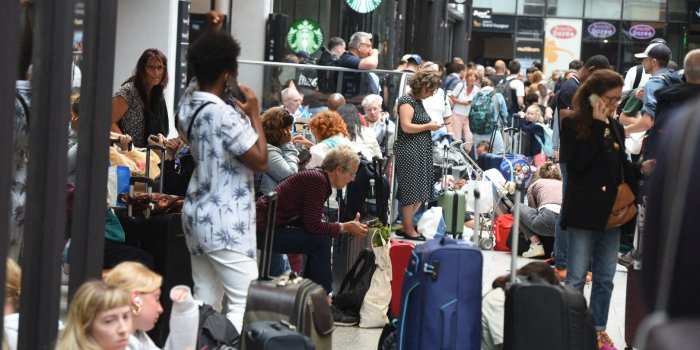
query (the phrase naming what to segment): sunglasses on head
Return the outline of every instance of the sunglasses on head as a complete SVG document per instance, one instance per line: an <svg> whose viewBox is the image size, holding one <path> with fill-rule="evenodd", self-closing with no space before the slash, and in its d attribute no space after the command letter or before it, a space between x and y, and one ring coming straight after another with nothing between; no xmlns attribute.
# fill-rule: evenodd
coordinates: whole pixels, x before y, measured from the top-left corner
<svg viewBox="0 0 700 350"><path fill-rule="evenodd" d="M292 126L294 122L294 118L289 112L286 108L283 108L284 112L285 110L285 114L282 118L283 123L283 127L286 128Z"/></svg>

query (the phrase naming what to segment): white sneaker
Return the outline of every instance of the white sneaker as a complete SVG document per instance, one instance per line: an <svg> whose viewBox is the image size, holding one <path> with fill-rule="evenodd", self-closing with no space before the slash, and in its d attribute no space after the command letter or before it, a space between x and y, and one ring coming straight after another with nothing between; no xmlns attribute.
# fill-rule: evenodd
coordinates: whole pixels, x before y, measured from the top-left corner
<svg viewBox="0 0 700 350"><path fill-rule="evenodd" d="M542 244L540 243L531 243L528 251L525 252L521 255L526 258L531 258L540 257L545 255L545 252Z"/></svg>

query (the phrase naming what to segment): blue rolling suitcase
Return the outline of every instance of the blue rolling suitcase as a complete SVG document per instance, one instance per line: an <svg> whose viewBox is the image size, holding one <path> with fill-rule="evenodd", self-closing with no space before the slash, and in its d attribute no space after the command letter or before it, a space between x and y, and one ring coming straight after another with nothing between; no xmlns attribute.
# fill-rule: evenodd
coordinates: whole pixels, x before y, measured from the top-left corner
<svg viewBox="0 0 700 350"><path fill-rule="evenodd" d="M399 327L399 350L415 349L479 349L481 340L481 298L483 257L479 250L467 246L467 241L456 240L446 237L434 239L416 247L406 270L402 291L402 308Z"/></svg>

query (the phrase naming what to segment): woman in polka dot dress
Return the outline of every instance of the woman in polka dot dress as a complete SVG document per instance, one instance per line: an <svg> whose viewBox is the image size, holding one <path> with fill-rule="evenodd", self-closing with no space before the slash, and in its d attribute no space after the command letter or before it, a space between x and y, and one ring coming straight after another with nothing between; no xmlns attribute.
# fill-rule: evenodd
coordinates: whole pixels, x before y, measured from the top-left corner
<svg viewBox="0 0 700 350"><path fill-rule="evenodd" d="M413 225L413 218L420 205L432 198L433 194L432 142L430 133L440 128L439 124L432 122L423 105L421 100L430 96L441 86L441 79L437 72L425 70L412 75L409 85L411 91L404 95L398 100L399 126L397 137L394 147L396 159L396 172L399 189L398 197L402 207L402 216L403 230L397 230L396 234L407 239L418 240L425 240L422 234L418 233Z"/></svg>

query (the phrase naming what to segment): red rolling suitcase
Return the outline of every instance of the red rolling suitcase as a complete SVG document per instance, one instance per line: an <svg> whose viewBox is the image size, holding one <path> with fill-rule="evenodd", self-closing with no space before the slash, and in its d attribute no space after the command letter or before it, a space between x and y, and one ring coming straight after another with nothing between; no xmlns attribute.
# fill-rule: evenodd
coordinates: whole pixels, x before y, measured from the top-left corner
<svg viewBox="0 0 700 350"><path fill-rule="evenodd" d="M416 245L410 242L391 240L390 257L392 265L392 279L391 283L392 295L390 309L394 317L398 318L400 316L401 304L402 289L404 274L410 260L411 254Z"/></svg>

